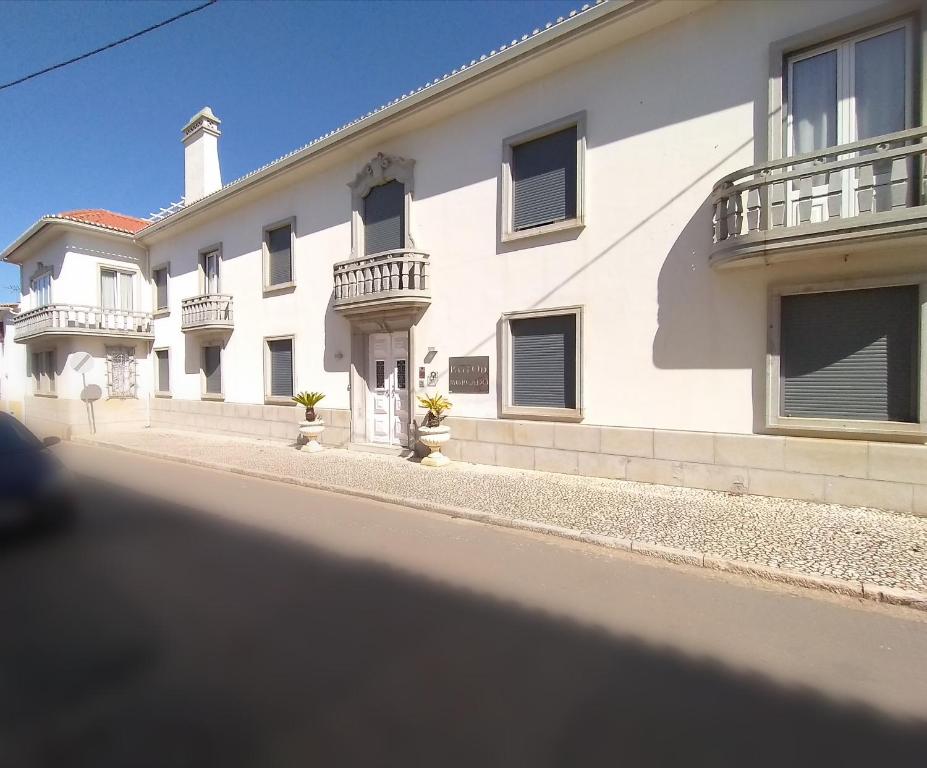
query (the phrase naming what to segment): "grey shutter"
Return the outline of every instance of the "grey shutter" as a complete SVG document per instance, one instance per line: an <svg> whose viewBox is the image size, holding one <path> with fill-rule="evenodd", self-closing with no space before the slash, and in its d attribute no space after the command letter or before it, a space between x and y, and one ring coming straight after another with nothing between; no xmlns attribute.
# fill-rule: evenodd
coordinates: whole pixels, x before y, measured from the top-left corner
<svg viewBox="0 0 927 768"><path fill-rule="evenodd" d="M512 225L514 230L523 230L576 217L577 157L576 151L577 133L576 125L555 133L514 146L512 150Z"/></svg>
<svg viewBox="0 0 927 768"><path fill-rule="evenodd" d="M780 362L782 382L781 412L783 416L912 422L917 420L916 383L919 302L917 285L886 288L783 296L781 306L781 341Z"/></svg>
<svg viewBox="0 0 927 768"><path fill-rule="evenodd" d="M544 317L517 319L510 321L512 344L512 401L515 406L566 408L576 408L576 315L569 314Z"/></svg>
<svg viewBox="0 0 927 768"><path fill-rule="evenodd" d="M162 268L155 270L156 300L156 309L163 309L168 307L167 286L168 279L167 270Z"/></svg>
<svg viewBox="0 0 927 768"><path fill-rule="evenodd" d="M278 397L291 397L293 393L293 357L292 339L268 341L271 375L271 396Z"/></svg>
<svg viewBox="0 0 927 768"><path fill-rule="evenodd" d="M204 348L204 371L206 382L206 392L210 394L221 394L222 389L221 370L221 348L218 346L208 346Z"/></svg>
<svg viewBox="0 0 927 768"><path fill-rule="evenodd" d="M158 391L163 392L170 392L169 364L169 354L167 350L160 350L156 352L158 373Z"/></svg>
<svg viewBox="0 0 927 768"><path fill-rule="evenodd" d="M269 256L269 285L277 285L292 282L291 255L291 227L287 225L269 231L267 241Z"/></svg>
<svg viewBox="0 0 927 768"><path fill-rule="evenodd" d="M394 180L382 185L373 187L364 199L364 234L365 256L385 251L405 248L404 235L405 192L403 183Z"/></svg>

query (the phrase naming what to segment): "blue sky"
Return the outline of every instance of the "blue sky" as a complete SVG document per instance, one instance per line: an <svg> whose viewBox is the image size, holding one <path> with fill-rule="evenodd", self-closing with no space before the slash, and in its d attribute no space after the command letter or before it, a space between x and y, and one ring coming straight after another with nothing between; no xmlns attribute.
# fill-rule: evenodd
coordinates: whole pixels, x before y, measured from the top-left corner
<svg viewBox="0 0 927 768"><path fill-rule="evenodd" d="M120 47L0 92L0 248L4 247L42 215L76 208L101 207L143 217L182 196L183 161L180 131L190 116L207 103L223 121L221 160L224 181L230 181L413 88L582 5L583 0L364 2L221 2ZM88 51L200 4L201 0L129 2L0 2L0 82L5 82ZM0 302L15 297L6 287L17 282L16 268L0 263Z"/></svg>

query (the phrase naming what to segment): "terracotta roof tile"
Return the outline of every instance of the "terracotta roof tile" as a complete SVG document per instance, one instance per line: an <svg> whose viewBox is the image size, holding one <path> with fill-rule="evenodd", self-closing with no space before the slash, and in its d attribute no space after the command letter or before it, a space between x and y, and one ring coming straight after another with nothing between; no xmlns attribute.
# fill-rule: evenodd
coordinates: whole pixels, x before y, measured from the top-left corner
<svg viewBox="0 0 927 768"><path fill-rule="evenodd" d="M148 225L148 221L138 218L102 209L79 209L56 214L56 218L70 219L134 234Z"/></svg>

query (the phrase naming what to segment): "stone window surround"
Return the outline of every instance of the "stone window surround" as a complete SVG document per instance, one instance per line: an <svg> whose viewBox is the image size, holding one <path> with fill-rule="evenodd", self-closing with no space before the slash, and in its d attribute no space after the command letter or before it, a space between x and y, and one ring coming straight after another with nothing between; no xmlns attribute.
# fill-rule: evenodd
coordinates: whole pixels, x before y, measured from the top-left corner
<svg viewBox="0 0 927 768"><path fill-rule="evenodd" d="M411 211L414 188L414 172L415 160L395 155L387 155L380 152L365 165L348 185L351 190L352 201L351 232L352 237L351 258L361 258L365 250L364 238L363 201L372 188L393 181L402 182L404 189L404 228L403 239L405 248L412 249L416 247L411 232Z"/></svg>
<svg viewBox="0 0 927 768"><path fill-rule="evenodd" d="M166 346L155 346L152 350L153 376L154 386L154 396L160 398L171 398L172 394L170 390L162 390L158 389L159 382L159 363L157 353L162 351L168 353L168 364L170 372L170 347ZM171 376L169 372L169 385Z"/></svg>
<svg viewBox="0 0 927 768"><path fill-rule="evenodd" d="M157 318L169 316L170 312L170 297L171 293L170 282L171 274L170 265L170 261L165 261L151 267L152 303L153 313L153 317ZM167 277L166 287L168 306L161 308L157 307L157 286L154 277L155 272L164 269Z"/></svg>
<svg viewBox="0 0 927 768"><path fill-rule="evenodd" d="M53 398L57 398L57 371L58 351L56 346L52 345L44 345L39 347L30 347L28 361L30 377L32 380L33 395L37 397ZM45 355L50 352L53 354L54 363L56 371L55 380L51 382L48 389L41 389L41 378L36 377L37 372L34 368L33 363L33 355L39 355L43 361L42 365L44 366Z"/></svg>
<svg viewBox="0 0 927 768"><path fill-rule="evenodd" d="M505 243L556 232L572 230L581 230L586 226L585 205L585 161L586 139L586 112L582 111L558 119L509 137L503 139L501 179L500 222L501 242ZM566 220L528 229L515 231L512 226L512 160L514 147L573 126L577 129L576 217Z"/></svg>
<svg viewBox="0 0 927 768"><path fill-rule="evenodd" d="M923 52L918 42L927 34L927 14L922 11L927 4L922 0L908 0L902 4L892 4L871 9L824 24L772 43L769 50L768 111L767 160L772 161L787 157L788 126L787 79L788 57L802 51L863 33L896 22L908 21L912 29L912 46L908 53L909 67L912 77L910 92L917 104L917 96L925 79L923 71L924 63ZM927 114L927 100L921 99L920 109L909 110L915 123L923 125ZM913 65L917 61L921 62L919 66Z"/></svg>
<svg viewBox="0 0 927 768"><path fill-rule="evenodd" d="M582 370L583 352L583 304L545 309L507 312L501 316L502 350L502 358L499 370L502 380L502 400L500 410L500 418L533 419L555 421L581 421L583 417ZM576 336L575 343L576 407L571 409L524 406L516 406L512 404L512 367L511 362L512 346L510 321L515 320L569 314L576 315Z"/></svg>
<svg viewBox="0 0 927 768"><path fill-rule="evenodd" d="M225 397L225 344L223 340L218 338L204 338L200 343L199 355L200 391L201 400L220 401L224 401ZM218 347L220 356L219 362L221 389L221 393L207 393L206 388L205 359L205 349L208 347ZM207 252L215 248L208 248L202 252Z"/></svg>
<svg viewBox="0 0 927 768"><path fill-rule="evenodd" d="M262 229L262 279L263 293L266 296L296 288L295 270L296 230L297 220L295 215L265 225ZM269 284L270 266L270 257L268 244L269 232L289 225L291 229L290 246L290 281L273 285Z"/></svg>
<svg viewBox="0 0 927 768"><path fill-rule="evenodd" d="M218 284L217 293L221 293L222 287L223 257L223 243L220 241L211 245L199 249L197 253L197 267L199 287L199 295L207 295L206 288L205 255L214 251L218 252L217 280Z"/></svg>
<svg viewBox="0 0 927 768"><path fill-rule="evenodd" d="M295 334L283 334L279 335L267 336L262 339L263 356L264 405L282 405L293 406L292 397L280 396L272 396L271 391L271 371L269 342L275 341L290 340L292 344L292 372L293 392L294 396L299 390L297 386L296 375L297 366L296 361L296 353L297 347Z"/></svg>
<svg viewBox="0 0 927 768"><path fill-rule="evenodd" d="M909 440L913 438L924 440L927 436L927 357L924 346L927 335L927 274L921 273L911 275L881 276L811 283L788 283L770 285L768 295L768 342L766 372L766 429L771 433L819 436ZM918 329L919 349L917 395L919 421L914 423L881 421L793 417L780 416L781 390L780 357L781 319L781 296L898 286L919 285L920 311Z"/></svg>

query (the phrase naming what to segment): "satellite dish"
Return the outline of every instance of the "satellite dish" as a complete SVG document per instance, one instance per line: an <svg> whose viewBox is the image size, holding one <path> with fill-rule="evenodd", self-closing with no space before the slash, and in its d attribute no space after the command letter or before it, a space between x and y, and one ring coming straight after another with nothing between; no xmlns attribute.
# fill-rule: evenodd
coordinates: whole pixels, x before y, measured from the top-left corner
<svg viewBox="0 0 927 768"><path fill-rule="evenodd" d="M92 371L94 364L94 360L93 356L86 352L77 352L72 354L69 363L70 367L76 372L83 375Z"/></svg>
<svg viewBox="0 0 927 768"><path fill-rule="evenodd" d="M100 386L95 384L90 384L83 388L80 395L80 399L84 402L93 402L101 399L102 395L102 390Z"/></svg>

